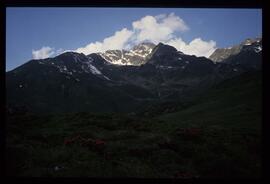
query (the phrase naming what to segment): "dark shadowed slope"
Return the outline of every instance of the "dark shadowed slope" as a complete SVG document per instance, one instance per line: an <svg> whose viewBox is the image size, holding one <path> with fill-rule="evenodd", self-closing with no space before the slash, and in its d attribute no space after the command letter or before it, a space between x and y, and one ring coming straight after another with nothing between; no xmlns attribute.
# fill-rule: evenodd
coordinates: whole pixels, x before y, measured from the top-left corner
<svg viewBox="0 0 270 184"><path fill-rule="evenodd" d="M261 72L250 72L228 80L211 89L190 105L176 112L162 115L158 112L154 118L130 115L111 114L75 113L41 116L27 114L7 116L7 155L6 159L9 176L43 176L56 177L60 176L117 177L160 178L224 178L228 179L235 178L257 178L261 176L261 105L262 101L261 90Z"/></svg>

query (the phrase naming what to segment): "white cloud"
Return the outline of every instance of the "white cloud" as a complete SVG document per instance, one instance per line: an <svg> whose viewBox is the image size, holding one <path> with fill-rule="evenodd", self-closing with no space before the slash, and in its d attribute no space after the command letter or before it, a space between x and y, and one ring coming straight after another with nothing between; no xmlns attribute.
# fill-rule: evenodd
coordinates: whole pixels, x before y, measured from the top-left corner
<svg viewBox="0 0 270 184"><path fill-rule="evenodd" d="M131 30L124 28L120 31L118 31L112 36L105 38L102 42L98 41L90 43L83 47L78 48L74 51L81 53L88 54L96 52L103 52L107 50L114 49L125 49L129 48L133 45L139 43L143 41L150 41L154 43L164 42L169 39L173 38L173 33L179 31L181 32L189 29L183 20L179 17L174 15L174 13L167 15L163 14L154 17L149 15L144 17L137 21L134 21L132 24L133 29Z"/></svg>
<svg viewBox="0 0 270 184"><path fill-rule="evenodd" d="M181 51L186 54L192 55L209 57L216 49L216 42L212 40L208 41L210 42L204 41L200 38L196 38L189 43L188 44L184 42L181 38L174 38L176 39L172 39L165 43L172 46L174 46L177 50Z"/></svg>
<svg viewBox="0 0 270 184"><path fill-rule="evenodd" d="M146 40L151 41L154 43L163 42L164 42L174 37L173 33L177 32L178 31L182 31L180 32L186 31L189 29L188 27L183 20L179 17L174 15L174 13L172 13L168 15L168 16L164 14L159 15L154 17L149 15L144 17L141 19L132 23L133 28L135 32L135 38L136 36L135 42L138 43Z"/></svg>
<svg viewBox="0 0 270 184"><path fill-rule="evenodd" d="M160 42L173 46L177 49L187 54L199 56L203 56L208 57L216 48L216 44L213 40L205 41L200 38L196 38L189 43L184 42L181 38L175 35L176 32L184 32L190 29L184 21L184 20L177 16L173 13L169 14L170 15L162 14L156 16L152 16L148 15L132 23L132 31L125 28L120 31L117 31L114 35L104 39L102 42L96 41L98 42L91 43L83 47L76 49L75 52L80 52L86 54L97 52L103 52L107 50L114 49L125 49L129 48L133 45L145 41L150 41L156 44Z"/></svg>
<svg viewBox="0 0 270 184"><path fill-rule="evenodd" d="M189 30L189 28L184 21L179 17L174 15L176 14L172 13L170 14L166 17L162 18L162 19L160 18L156 18L159 20L161 19L161 24L161 25L165 27L169 27L172 31L185 31Z"/></svg>
<svg viewBox="0 0 270 184"><path fill-rule="evenodd" d="M42 59L47 58L51 56L55 53L54 48L48 47L42 47L41 49L37 50L32 50L32 55L33 59Z"/></svg>
<svg viewBox="0 0 270 184"><path fill-rule="evenodd" d="M120 31L115 32L115 34L114 35L104 39L103 42L99 42L91 43L83 47L76 49L75 52L83 53L87 55L88 54L96 52L103 52L107 50L114 49L123 49L128 42L128 41L131 37L133 34L134 33L126 28L125 28Z"/></svg>
<svg viewBox="0 0 270 184"><path fill-rule="evenodd" d="M63 54L61 53L65 52L65 50L61 48L57 50L56 51L56 55Z"/></svg>
<svg viewBox="0 0 270 184"><path fill-rule="evenodd" d="M108 37L101 41L92 42L83 47L78 48L72 51L87 55L92 53L101 52L105 52L106 50L119 49L129 49L134 45L144 41L148 41L152 42L156 44L160 42L173 46L178 50L191 55L202 56L209 57L216 48L216 42L212 40L208 41L203 40L200 38L195 38L189 43L184 42L176 33L182 33L190 29L183 19L173 13L167 14L161 14L156 16L152 16L148 15L136 21L132 22L132 29L130 30L124 27L121 31L116 31L113 36ZM38 59L49 57L55 53L53 49L49 47L43 47L42 49L32 52L34 58ZM57 54L73 50L67 50L59 49L55 52Z"/></svg>

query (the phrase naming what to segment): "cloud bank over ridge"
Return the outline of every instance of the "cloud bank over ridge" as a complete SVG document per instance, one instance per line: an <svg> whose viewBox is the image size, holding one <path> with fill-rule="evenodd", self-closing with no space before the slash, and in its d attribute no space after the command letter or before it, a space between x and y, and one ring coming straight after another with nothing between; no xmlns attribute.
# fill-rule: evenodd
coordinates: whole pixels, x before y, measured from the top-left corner
<svg viewBox="0 0 270 184"><path fill-rule="evenodd" d="M178 50L186 54L192 55L209 57L216 49L216 42L212 40L206 41L199 37L194 39L188 43L182 40L183 39L175 34L180 33L186 32L191 30L190 29L183 19L173 13L169 14L162 14L155 16L148 15L143 17L139 20L132 22L132 29L123 28L120 30L115 32L113 35L106 38L101 41L92 42L86 45L81 47L74 50L76 52L83 53L86 55L93 53L100 52L105 52L106 50L123 49L129 49L133 46L137 44L142 42L147 41L157 44L160 42L173 46ZM40 58L53 55L55 53L53 49L49 47L43 47L42 49L38 50L32 52L33 58Z"/></svg>
<svg viewBox="0 0 270 184"><path fill-rule="evenodd" d="M54 54L55 54L54 48L52 48L47 46L45 47L40 48L42 49L36 50L32 50L32 55L33 59L42 59L47 58L53 55Z"/></svg>

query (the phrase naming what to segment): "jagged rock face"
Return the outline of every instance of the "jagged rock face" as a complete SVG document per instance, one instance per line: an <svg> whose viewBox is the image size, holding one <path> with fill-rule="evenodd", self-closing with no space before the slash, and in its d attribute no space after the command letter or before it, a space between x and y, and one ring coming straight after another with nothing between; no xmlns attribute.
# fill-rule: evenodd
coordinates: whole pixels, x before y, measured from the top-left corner
<svg viewBox="0 0 270 184"><path fill-rule="evenodd" d="M256 53L257 53L261 52L262 48L262 42L261 38L256 38L258 39L248 39L246 40L242 43L241 44L242 51L252 51Z"/></svg>
<svg viewBox="0 0 270 184"><path fill-rule="evenodd" d="M109 50L103 53L99 53L105 60L112 64L123 65L130 65L139 66L146 63L147 59L147 57L152 51L152 49L156 46L152 43L142 43L140 44L135 46L130 50Z"/></svg>
<svg viewBox="0 0 270 184"><path fill-rule="evenodd" d="M164 43L159 43L155 48L153 53L152 56L160 56L165 55L172 54L176 52L178 52L176 51L178 50L173 47L168 45L162 44Z"/></svg>
<svg viewBox="0 0 270 184"><path fill-rule="evenodd" d="M153 50L151 54L149 55L149 59L147 63L149 64L153 64L165 66L173 66L179 64L182 59L181 57L182 53L183 52L178 52L174 47L167 45L161 44L163 43L159 43Z"/></svg>
<svg viewBox="0 0 270 184"><path fill-rule="evenodd" d="M219 48L214 51L214 52L209 58L216 63L223 61L225 59L226 59L232 55L234 55L240 52L241 48L240 50L240 47L237 46L233 48Z"/></svg>
<svg viewBox="0 0 270 184"><path fill-rule="evenodd" d="M214 66L214 63L210 60L204 57L199 57L188 55L186 55L181 52L176 50L174 47L160 43L154 48L154 49L152 53L150 54L150 58L147 64L151 64L156 66L156 68L163 69L168 69L172 71L178 69L183 72L188 73L194 73L194 75L202 73L205 74L209 72L211 72L211 70Z"/></svg>
<svg viewBox="0 0 270 184"><path fill-rule="evenodd" d="M261 51L262 47L261 38L258 38L254 39L247 39L240 44L232 47L226 48L219 48L215 50L215 52L208 58L210 59L216 63L221 62L227 59L232 56L239 54L241 51L246 50L252 50L257 53Z"/></svg>

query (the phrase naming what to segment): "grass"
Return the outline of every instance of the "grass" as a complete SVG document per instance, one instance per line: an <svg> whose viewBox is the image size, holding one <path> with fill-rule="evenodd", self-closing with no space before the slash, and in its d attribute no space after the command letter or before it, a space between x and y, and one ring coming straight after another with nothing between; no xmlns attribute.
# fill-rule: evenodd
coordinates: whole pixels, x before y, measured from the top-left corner
<svg viewBox="0 0 270 184"><path fill-rule="evenodd" d="M226 81L209 91L192 103L192 105L176 112L159 115L152 117L137 117L132 115L116 114L74 113L67 114L41 115L30 114L7 116L7 171L9 176L21 176L78 177L82 176L93 177L128 177L151 178L170 178L187 176L194 178L257 178L261 176L261 100L261 82L260 73L248 74ZM85 138L100 139L106 142L103 149L99 150L92 147L79 145L79 141L69 145L64 144L65 138L71 138L79 134ZM201 131L193 135L189 133L183 133L183 130L193 129L197 128Z"/></svg>

